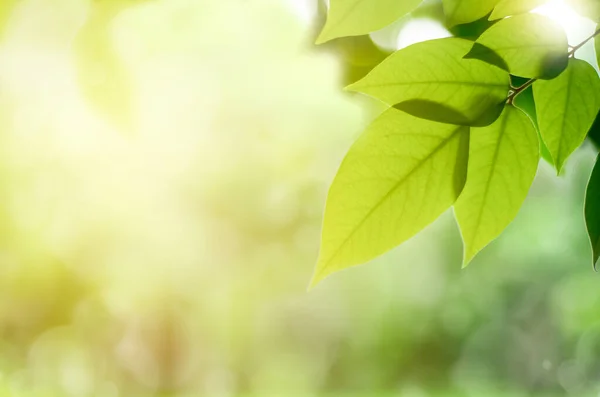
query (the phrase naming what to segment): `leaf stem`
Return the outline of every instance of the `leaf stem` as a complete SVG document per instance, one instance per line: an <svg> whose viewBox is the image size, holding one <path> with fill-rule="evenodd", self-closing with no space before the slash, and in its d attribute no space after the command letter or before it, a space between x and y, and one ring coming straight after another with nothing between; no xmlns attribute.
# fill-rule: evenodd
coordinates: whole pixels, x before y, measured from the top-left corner
<svg viewBox="0 0 600 397"><path fill-rule="evenodd" d="M517 95L518 95L529 87L535 82L537 81L537 78L532 78L522 85L515 88L511 88L507 99L507 103L512 105ZM600 34L600 28L580 43L574 46L569 46L568 57L573 57L576 51L577 51L581 48L591 40Z"/></svg>
<svg viewBox="0 0 600 397"><path fill-rule="evenodd" d="M507 103L512 105L516 96L525 90L538 80L537 78L532 78L522 85L516 88L511 90L507 99Z"/></svg>
<svg viewBox="0 0 600 397"><path fill-rule="evenodd" d="M578 50L586 44L591 40L595 38L596 36L600 34L600 29L599 27L593 34L588 37L583 41L577 45L573 46L570 50L568 54L569 58L570 57L574 56L575 52Z"/></svg>

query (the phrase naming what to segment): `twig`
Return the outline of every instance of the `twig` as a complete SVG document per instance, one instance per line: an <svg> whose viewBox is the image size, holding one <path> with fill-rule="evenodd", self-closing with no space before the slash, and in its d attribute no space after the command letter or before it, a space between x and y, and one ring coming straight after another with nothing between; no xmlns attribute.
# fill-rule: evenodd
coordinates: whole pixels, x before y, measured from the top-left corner
<svg viewBox="0 0 600 397"><path fill-rule="evenodd" d="M518 95L529 87L535 82L537 81L537 77L529 80L525 83L519 87L511 89L507 99L507 104L513 104L515 98ZM581 48L591 40L600 34L600 29L598 29L593 34L588 37L583 41L577 45L573 46L569 46L570 49L568 53L568 57L573 57L576 51Z"/></svg>

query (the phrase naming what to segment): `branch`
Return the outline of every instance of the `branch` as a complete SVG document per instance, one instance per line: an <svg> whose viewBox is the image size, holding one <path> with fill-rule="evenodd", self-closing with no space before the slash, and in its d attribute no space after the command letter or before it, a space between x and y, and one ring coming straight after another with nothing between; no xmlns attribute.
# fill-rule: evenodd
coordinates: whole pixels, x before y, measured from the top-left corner
<svg viewBox="0 0 600 397"><path fill-rule="evenodd" d="M568 54L569 57L575 56L574 55L577 50L578 50L598 35L600 34L600 28L597 30L591 35L579 44L571 48L571 49Z"/></svg>
<svg viewBox="0 0 600 397"><path fill-rule="evenodd" d="M507 99L507 104L513 104L515 97L532 85L538 79L534 78L527 81L527 82L520 86L511 90ZM600 28L591 35L577 45L573 46L570 46L570 50L568 52L568 57L573 57L576 51L577 51L581 48L591 40L600 34Z"/></svg>

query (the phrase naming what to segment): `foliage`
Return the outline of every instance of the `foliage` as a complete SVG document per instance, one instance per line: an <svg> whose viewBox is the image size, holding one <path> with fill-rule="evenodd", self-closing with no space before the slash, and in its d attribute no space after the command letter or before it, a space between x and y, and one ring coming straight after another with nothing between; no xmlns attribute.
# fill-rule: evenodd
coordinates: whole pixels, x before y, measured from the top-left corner
<svg viewBox="0 0 600 397"><path fill-rule="evenodd" d="M532 10L546 2L548 0L501 0L495 7L490 16L490 20L495 20L528 12Z"/></svg>
<svg viewBox="0 0 600 397"><path fill-rule="evenodd" d="M324 42L337 37L360 35L379 29L393 22L408 13L419 4L422 0L406 0L402 1L390 0L378 0L376 6L373 5L371 0L344 0L331 2L331 12L326 24L317 42Z"/></svg>
<svg viewBox="0 0 600 397"><path fill-rule="evenodd" d="M475 58L497 66L517 76L529 78L539 78L550 79L555 77L566 68L568 59L568 47L566 34L559 25L545 17L540 15L530 13L503 19L484 32L476 41L466 58Z"/></svg>
<svg viewBox="0 0 600 397"><path fill-rule="evenodd" d="M532 86L537 103L541 135L549 150L558 172L560 173L566 160L583 142L594 121L600 107L600 83L595 69L585 61L571 58L565 72L553 80L541 80Z"/></svg>
<svg viewBox="0 0 600 397"><path fill-rule="evenodd" d="M509 88L509 79L508 75L487 64L478 61L464 60L460 58L472 46L468 40L457 38L447 38L419 43L397 52L390 56L363 79L349 86L349 90L361 92L372 96L388 104L415 116L436 121L462 125L476 125L489 123L498 116L498 105L504 102L506 93ZM432 58L436 63L430 65Z"/></svg>
<svg viewBox="0 0 600 397"><path fill-rule="evenodd" d="M110 118L76 83L82 66L74 55L73 40L91 22L86 0L25 0L12 15L2 48L0 127L0 187L3 199L0 205L0 396L37 397L198 397L416 397L513 397L598 396L600 329L597 324L600 288L583 263L589 256L583 214L583 193L595 154L590 144L568 159L563 178L554 178L552 167L543 164L519 217L497 242L479 255L487 264L460 271L460 236L449 211L419 235L373 263L341 275L307 296L304 278L311 272L321 225L321 211L330 179L355 133L385 105L371 106L361 94L344 95L334 80L357 81L381 59L376 35L334 40L325 47L306 48L310 22L292 11L299 1L247 0L162 0L113 15L109 40L119 50L112 55L127 73L140 123L137 136L121 136L106 119ZM513 103L535 120L532 87L515 96ZM471 26L458 25L456 33L475 38ZM527 82L513 79L513 87ZM416 119L426 125L436 121Z"/></svg>
<svg viewBox="0 0 600 397"><path fill-rule="evenodd" d="M585 212L585 218L588 232L592 245L594 266L600 257L600 207L594 203L600 202L600 161L597 161L593 171L587 188Z"/></svg>
<svg viewBox="0 0 600 397"><path fill-rule="evenodd" d="M392 108L379 117L355 144L346 157L330 190L329 203L336 204L327 210L324 225L324 237L328 239L322 250L319 265L322 277L335 269L335 264L341 262L355 264L368 260L371 252L383 253L409 238L444 212L458 197L463 188L466 179L470 129L466 126L458 126L419 119ZM402 208L418 208L418 211L402 212ZM344 219L344 228L337 223L340 218Z"/></svg>
<svg viewBox="0 0 600 397"><path fill-rule="evenodd" d="M595 68L574 56L580 48L599 34L600 30L576 46L570 47L562 27L547 17L529 12L545 2L541 0L442 0L447 26L454 32L465 31L459 27L474 24L485 28L470 41L463 38L451 38L426 41L398 50L348 89L366 94L382 101L391 108L377 119L351 148L331 186L325 211L320 254L312 285L334 272L370 260L411 238L452 205L464 242L464 265L501 233L515 218L536 175L540 154L560 172L570 156L586 139L600 110L600 80ZM370 12L349 12L361 3L332 0L327 23L319 42L344 35L367 33L391 23L390 18L406 14L406 9L391 11L389 1L369 1ZM597 167L588 189L586 216L595 262L600 254L598 243L600 224L599 172ZM593 0L568 0L569 4L586 17L600 22L599 2ZM344 20L343 27L332 33L332 26ZM483 25L481 18L494 21ZM596 49L600 49L600 39L596 39Z"/></svg>
<svg viewBox="0 0 600 397"><path fill-rule="evenodd" d="M514 107L506 107L496 122L488 127L473 130L471 138L467 183L455 205L455 214L462 233L465 244L464 264L467 265L476 254L503 231L510 221L515 217L527 194L535 175L539 159L539 145L534 127L526 115Z"/></svg>
<svg viewBox="0 0 600 397"><path fill-rule="evenodd" d="M498 0L442 0L448 26L450 27L475 21L487 15L491 11L492 11Z"/></svg>

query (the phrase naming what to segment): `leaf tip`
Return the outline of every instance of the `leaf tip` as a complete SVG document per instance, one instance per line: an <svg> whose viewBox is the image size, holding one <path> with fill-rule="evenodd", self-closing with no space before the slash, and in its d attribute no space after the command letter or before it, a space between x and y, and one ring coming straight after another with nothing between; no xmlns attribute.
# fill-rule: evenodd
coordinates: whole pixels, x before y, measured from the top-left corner
<svg viewBox="0 0 600 397"><path fill-rule="evenodd" d="M470 248L466 246L465 247L465 251L464 249L462 268L463 269L467 268L472 261L474 257L478 254L479 250L468 249Z"/></svg>
<svg viewBox="0 0 600 397"><path fill-rule="evenodd" d="M496 6L492 11L489 16L488 19L488 21L496 21L502 19L506 17L502 11Z"/></svg>
<svg viewBox="0 0 600 397"><path fill-rule="evenodd" d="M460 24L460 22L453 16L455 15L446 15L445 26L449 29L453 28Z"/></svg>
<svg viewBox="0 0 600 397"><path fill-rule="evenodd" d="M316 39L315 42L316 45L320 45L325 43L331 40L336 38L336 36L330 34L330 28L329 30L328 25L327 22Z"/></svg>
<svg viewBox="0 0 600 397"><path fill-rule="evenodd" d="M323 247L322 247L315 265L314 271L312 275L311 279L307 288L307 292L310 292L312 290L327 277L332 273L328 266L327 260L324 260L323 250L322 252Z"/></svg>
<svg viewBox="0 0 600 397"><path fill-rule="evenodd" d="M474 54L474 48L471 48L468 53L463 56L463 59L476 59L475 55Z"/></svg>
<svg viewBox="0 0 600 397"><path fill-rule="evenodd" d="M560 160L557 160L556 159L554 168L555 168L557 178L565 175L564 168L564 162Z"/></svg>
<svg viewBox="0 0 600 397"><path fill-rule="evenodd" d="M307 292L309 292L315 288L322 281L329 275L329 273L325 273L318 263L314 273L307 288Z"/></svg>
<svg viewBox="0 0 600 397"><path fill-rule="evenodd" d="M358 92L359 90L359 86L360 80L356 82L355 82L344 87L343 90L347 92Z"/></svg>
<svg viewBox="0 0 600 397"><path fill-rule="evenodd" d="M320 280L316 277L313 276L308 285L306 291L307 293L312 291L320 282Z"/></svg>
<svg viewBox="0 0 600 397"><path fill-rule="evenodd" d="M462 266L461 269L466 269L469 265L471 262L472 257L469 257L465 256L463 260Z"/></svg>
<svg viewBox="0 0 600 397"><path fill-rule="evenodd" d="M323 44L328 41L327 39L323 37L323 34L320 34L317 38L314 43L315 45L319 45Z"/></svg>

